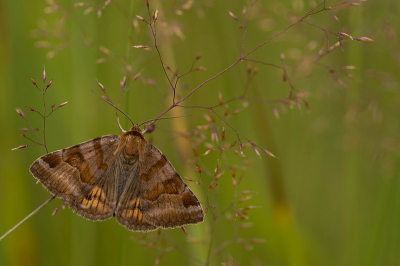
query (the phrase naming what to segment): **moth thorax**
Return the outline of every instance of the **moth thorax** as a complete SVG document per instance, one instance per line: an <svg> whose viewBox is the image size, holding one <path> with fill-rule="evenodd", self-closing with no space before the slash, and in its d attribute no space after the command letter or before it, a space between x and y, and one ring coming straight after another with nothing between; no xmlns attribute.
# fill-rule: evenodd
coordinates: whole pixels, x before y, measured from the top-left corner
<svg viewBox="0 0 400 266"><path fill-rule="evenodd" d="M130 135L128 135L126 139L126 141L124 153L129 156L130 155L137 155L138 151L138 147L141 139L136 136Z"/></svg>

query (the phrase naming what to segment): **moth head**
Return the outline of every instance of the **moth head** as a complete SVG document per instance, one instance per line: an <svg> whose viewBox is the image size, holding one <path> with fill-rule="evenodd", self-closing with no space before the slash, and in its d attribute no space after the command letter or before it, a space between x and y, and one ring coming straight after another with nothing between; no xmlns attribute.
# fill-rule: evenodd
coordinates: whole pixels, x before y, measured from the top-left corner
<svg viewBox="0 0 400 266"><path fill-rule="evenodd" d="M139 133L141 136L142 134L142 132L139 126L140 125L134 124L130 129L128 132L128 133L130 132L134 133L132 134Z"/></svg>

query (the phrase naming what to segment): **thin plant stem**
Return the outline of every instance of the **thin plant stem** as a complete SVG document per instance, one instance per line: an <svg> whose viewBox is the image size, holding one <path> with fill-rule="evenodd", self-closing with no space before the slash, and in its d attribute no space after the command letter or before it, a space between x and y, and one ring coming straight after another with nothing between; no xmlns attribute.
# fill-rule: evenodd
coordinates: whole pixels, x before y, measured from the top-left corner
<svg viewBox="0 0 400 266"><path fill-rule="evenodd" d="M46 150L46 153L47 155L48 151L46 139L46 119L48 115L45 113L47 113L47 109L45 99L45 94L47 90L47 89L48 88L44 89L42 93L42 97L44 109L43 121L43 140L44 146Z"/></svg>
<svg viewBox="0 0 400 266"><path fill-rule="evenodd" d="M56 197L54 194L53 196L48 199L42 204L32 212L23 219L13 227L9 230L3 235L0 237L0 241L1 241L8 235L16 229L22 224L35 214L46 205Z"/></svg>

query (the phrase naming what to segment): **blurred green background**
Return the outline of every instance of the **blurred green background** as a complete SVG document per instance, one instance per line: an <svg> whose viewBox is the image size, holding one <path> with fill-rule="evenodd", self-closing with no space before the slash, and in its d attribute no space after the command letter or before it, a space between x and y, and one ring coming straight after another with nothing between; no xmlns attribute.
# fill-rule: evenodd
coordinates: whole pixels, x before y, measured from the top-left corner
<svg viewBox="0 0 400 266"><path fill-rule="evenodd" d="M185 118L157 122L157 130L146 137L166 155L181 175L200 180L193 159L211 172L219 162L225 172L214 191L188 182L206 209L207 201L216 207L200 225L186 227L190 237L186 237L180 229L145 234L132 232L118 225L114 219L95 223L78 216L67 208L51 216L52 211L61 205L59 198L53 201L0 242L0 265L192 265L400 265L400 102L399 79L400 58L399 27L400 2L396 0L367 1L358 6L343 5L306 20L326 30L373 38L375 42L357 42L344 39L344 52L339 47L319 62L334 69L352 65L356 69L332 73L346 84L342 87L324 66L313 64L320 49L327 49L326 36L322 30L304 23L297 25L255 52L250 58L268 63L280 65L280 53L284 54L290 80L298 91L307 92L310 110L294 108L284 112L270 100L285 99L291 88L283 81L280 69L252 63L259 68L248 89L248 107L238 114L227 118L227 122L252 141L274 153L279 160L262 154L260 160L250 147L245 149L246 161L233 154L193 157L191 144L176 133L188 134L206 122L202 115L211 113L204 109L176 109L166 115L193 114ZM152 45L149 30L135 15L148 18L145 1L113 1L103 10L103 1L90 2L87 6L75 7L73 1L22 1L0 0L0 101L1 144L0 177L0 234L4 233L51 196L29 173L28 168L35 159L44 154L43 148L37 146L15 151L10 149L28 142L19 136L19 128L28 126L15 112L14 108L22 108L35 127L41 127L41 120L25 108L26 104L41 111L41 94L31 85L30 76L40 85L45 64L48 80L55 80L46 95L48 104L69 101L67 105L47 119L47 141L51 151L73 145L102 135L119 133L113 110L90 91L99 90L96 78L106 87L112 99L118 99L120 91L119 84L125 74L131 80L136 73L142 73L122 102L121 107L137 123L156 117L169 103L170 91L155 50L133 49L132 45ZM203 55L196 65L206 67L205 71L195 72L181 79L178 94L179 99L200 83L227 67L239 58L243 32L238 23L228 15L228 10L240 17L244 6L249 13L249 1L208 1L151 1L151 9L158 8L158 44L165 63L182 73L189 69L197 54ZM315 1L290 0L274 1L259 0L254 6L247 27L245 51L250 49L282 30L315 5ZM225 100L242 94L246 86L248 62L242 62L202 88L186 101L187 105L211 106L218 104L218 91ZM251 190L252 199L237 205L241 208L250 205L258 207L247 212L248 220L220 212L241 198L235 198L229 168L247 163L246 168L237 171L243 178L238 190ZM236 133L225 126L228 143L236 141ZM205 152L207 143L213 143L207 131L206 138L199 148L200 155ZM241 107L242 102L236 101L229 105L230 112ZM210 183L212 178L203 173L203 181ZM274 115L273 107L278 109L280 119ZM326 1L329 6L342 1ZM224 125L216 119L218 130ZM329 35L332 45L338 40ZM129 123L123 119L123 126L128 129ZM215 110L221 115L225 108ZM97 16L97 10L102 10L102 16Z"/></svg>

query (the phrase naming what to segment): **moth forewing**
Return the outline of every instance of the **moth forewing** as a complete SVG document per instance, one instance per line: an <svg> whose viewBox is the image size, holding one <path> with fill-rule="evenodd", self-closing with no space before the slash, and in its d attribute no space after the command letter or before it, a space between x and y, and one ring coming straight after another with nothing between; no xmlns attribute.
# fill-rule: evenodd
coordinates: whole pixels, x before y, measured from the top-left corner
<svg viewBox="0 0 400 266"><path fill-rule="evenodd" d="M39 158L31 165L30 170L33 176L41 182L45 188L58 197L64 200L75 212L84 217L93 220L103 220L112 217L116 205L117 199L114 188L116 184L114 179L115 175L112 174L115 157L113 153L116 149L119 137L114 135L107 135L67 148L50 153Z"/></svg>

